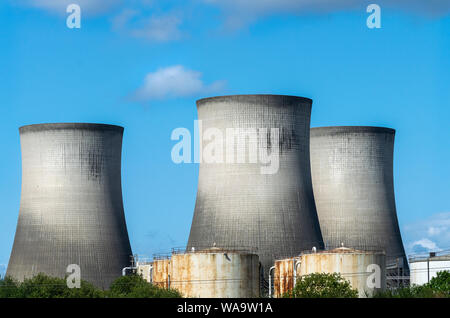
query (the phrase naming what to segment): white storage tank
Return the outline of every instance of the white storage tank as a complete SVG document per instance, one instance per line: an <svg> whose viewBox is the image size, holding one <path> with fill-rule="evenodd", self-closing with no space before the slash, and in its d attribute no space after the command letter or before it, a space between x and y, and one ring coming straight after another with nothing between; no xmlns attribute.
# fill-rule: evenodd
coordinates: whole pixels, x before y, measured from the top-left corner
<svg viewBox="0 0 450 318"><path fill-rule="evenodd" d="M153 263L138 263L136 270L136 273L142 277L144 279L149 282L153 281L152 280L152 269Z"/></svg>
<svg viewBox="0 0 450 318"><path fill-rule="evenodd" d="M410 258L409 260L410 268L410 285L422 285L428 283L431 279L437 275L437 272L444 271L450 271L450 254L442 255L436 255L436 253L431 253L427 256Z"/></svg>

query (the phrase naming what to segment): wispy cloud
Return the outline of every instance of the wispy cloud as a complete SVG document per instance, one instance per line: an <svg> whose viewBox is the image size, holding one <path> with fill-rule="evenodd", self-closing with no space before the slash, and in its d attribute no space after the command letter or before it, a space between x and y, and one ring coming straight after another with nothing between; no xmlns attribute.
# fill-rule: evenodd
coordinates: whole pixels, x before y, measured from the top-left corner
<svg viewBox="0 0 450 318"><path fill-rule="evenodd" d="M406 247L408 253L421 253L433 251L439 251L443 249L450 249L450 212L446 213L441 213L435 214L424 220L406 225L404 228Z"/></svg>
<svg viewBox="0 0 450 318"><path fill-rule="evenodd" d="M134 37L156 42L166 42L181 39L183 35L179 28L182 22L182 20L179 14L171 13L158 16L156 15L146 16L138 10L130 9L125 9L113 19L113 29L117 31Z"/></svg>
<svg viewBox="0 0 450 318"><path fill-rule="evenodd" d="M334 0L203 0L204 3L216 6L222 9L224 13L226 26L229 28L239 28L260 18L281 14L290 14L327 13L346 10L360 9L364 11L368 4L376 3L383 7L394 8L404 11L414 12L420 14L424 14L428 16L442 16L450 13L450 1L446 0L379 0L375 1L347 0L342 0L338 1Z"/></svg>
<svg viewBox="0 0 450 318"><path fill-rule="evenodd" d="M222 90L225 86L225 81L216 81L210 84L205 84L201 78L203 73L188 69L181 65L176 65L163 68L161 68L154 72L148 73L145 77L143 85L133 93L132 99L136 101L147 101L155 99L161 99L192 96L198 94L206 94L216 92Z"/></svg>

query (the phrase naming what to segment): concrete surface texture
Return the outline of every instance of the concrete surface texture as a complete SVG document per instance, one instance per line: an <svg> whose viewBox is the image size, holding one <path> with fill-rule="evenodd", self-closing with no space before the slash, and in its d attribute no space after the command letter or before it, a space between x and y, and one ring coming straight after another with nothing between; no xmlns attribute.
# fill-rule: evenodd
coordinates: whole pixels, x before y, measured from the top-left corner
<svg viewBox="0 0 450 318"><path fill-rule="evenodd" d="M342 126L311 128L311 164L314 195L321 229L326 248L332 249L339 247L343 244L347 247L364 250L381 251L386 252L386 260L388 264L398 258L402 260L407 270L407 262L397 219L394 191L393 176L393 155L395 130L381 127Z"/></svg>
<svg viewBox="0 0 450 318"><path fill-rule="evenodd" d="M257 253L263 266L266 279L275 259L297 255L305 249L309 250L314 246L320 249L323 245L312 189L309 150L309 137L311 106L312 100L300 97L276 95L234 95L208 98L197 101L198 117L202 122L202 129L217 128L225 137L227 128L256 129L260 132L264 129L279 128L279 138L275 144L270 133L258 134L258 148L270 153L274 151L279 153L279 168L275 174L261 174L262 163L240 162L200 163L197 199L187 248L201 249L216 246L222 248L248 248ZM248 159L251 151L244 142L250 140L242 133L237 136L234 150L246 152ZM210 141L201 140L203 150ZM231 148L227 145L227 152Z"/></svg>
<svg viewBox="0 0 450 318"><path fill-rule="evenodd" d="M52 276L65 277L68 264L76 264L80 266L82 279L94 283L97 287L107 288L114 279L120 276L123 267L129 266L131 251L123 209L121 182L121 159L123 128L116 126L97 124L62 123L60 124L43 124L20 127L22 158L22 188L20 210L14 243L6 275L22 280L41 272Z"/></svg>

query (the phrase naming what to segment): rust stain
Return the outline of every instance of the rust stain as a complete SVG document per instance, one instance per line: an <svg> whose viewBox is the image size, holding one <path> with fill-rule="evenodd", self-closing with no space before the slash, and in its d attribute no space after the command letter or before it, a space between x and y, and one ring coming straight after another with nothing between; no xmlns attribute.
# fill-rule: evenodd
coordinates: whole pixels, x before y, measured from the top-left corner
<svg viewBox="0 0 450 318"><path fill-rule="evenodd" d="M161 260L155 260L153 263L153 273L152 277L153 281L154 284L163 288L168 288L169 282L169 278L170 272L169 268L170 264L170 259L163 259Z"/></svg>
<svg viewBox="0 0 450 318"><path fill-rule="evenodd" d="M259 296L259 273L258 269L259 263L257 255L241 255L222 251L220 252L211 252L207 253L203 252L180 254L172 254L171 260L157 260L154 264L153 279L155 283L167 288L167 278L170 274L170 288L176 289L186 297L216 297L220 298L235 297L255 297Z"/></svg>
<svg viewBox="0 0 450 318"><path fill-rule="evenodd" d="M274 293L275 297L282 297L286 293L293 289L294 281L294 265L295 259L286 259L280 260L275 261L274 280Z"/></svg>

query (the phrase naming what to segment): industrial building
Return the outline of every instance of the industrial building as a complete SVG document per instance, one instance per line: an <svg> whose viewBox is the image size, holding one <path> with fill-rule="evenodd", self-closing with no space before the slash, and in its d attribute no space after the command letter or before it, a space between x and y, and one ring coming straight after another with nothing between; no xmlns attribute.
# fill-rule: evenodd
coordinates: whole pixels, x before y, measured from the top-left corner
<svg viewBox="0 0 450 318"><path fill-rule="evenodd" d="M338 248L343 244L348 247L360 250L371 251L385 251L388 268L399 276L408 275L408 265L402 241L397 218L394 193L393 172L393 155L395 130L381 127L353 126L342 126L340 127L320 127L311 129L311 165L314 196L321 229L326 249Z"/></svg>
<svg viewBox="0 0 450 318"><path fill-rule="evenodd" d="M202 130L215 129L225 136L228 129L237 129L241 131L258 130L258 152L278 153L279 168L275 174L265 174L261 172L261 164L245 162L200 163L197 199L187 249L195 248L197 250L214 245L223 248L245 247L257 249L266 276L275 259L297 255L303 250L315 247L322 250L323 242L312 191L309 150L309 131L312 100L301 97L277 95L235 95L208 98L197 101L198 117L202 122ZM231 149L252 156L252 151L246 142L251 140L244 132L236 136L234 148L227 145L227 151ZM271 133L272 129L278 129L277 138ZM206 147L207 142L201 139L202 149Z"/></svg>
<svg viewBox="0 0 450 318"><path fill-rule="evenodd" d="M82 279L90 282L101 288L108 288L111 282L121 275L121 270L130 264L131 250L124 215L121 185L121 159L123 127L99 124L71 123L25 125L20 128L20 134L22 157L22 189L19 215L14 243L7 271L7 275L21 281L41 272L51 276L65 278L68 265L75 264L80 266Z"/></svg>
<svg viewBox="0 0 450 318"><path fill-rule="evenodd" d="M172 288L178 290L184 297L195 298L252 298L260 296L260 278L262 273L258 255L244 251L232 250L225 250L213 247L209 249L205 249L201 251L174 251L170 257L157 257L150 263L138 263L137 269L137 273L142 274L146 280L158 286L165 288Z"/></svg>
<svg viewBox="0 0 450 318"><path fill-rule="evenodd" d="M450 254L433 252L426 255L410 257L409 261L410 271L410 285L422 285L427 283L441 271L450 271Z"/></svg>

